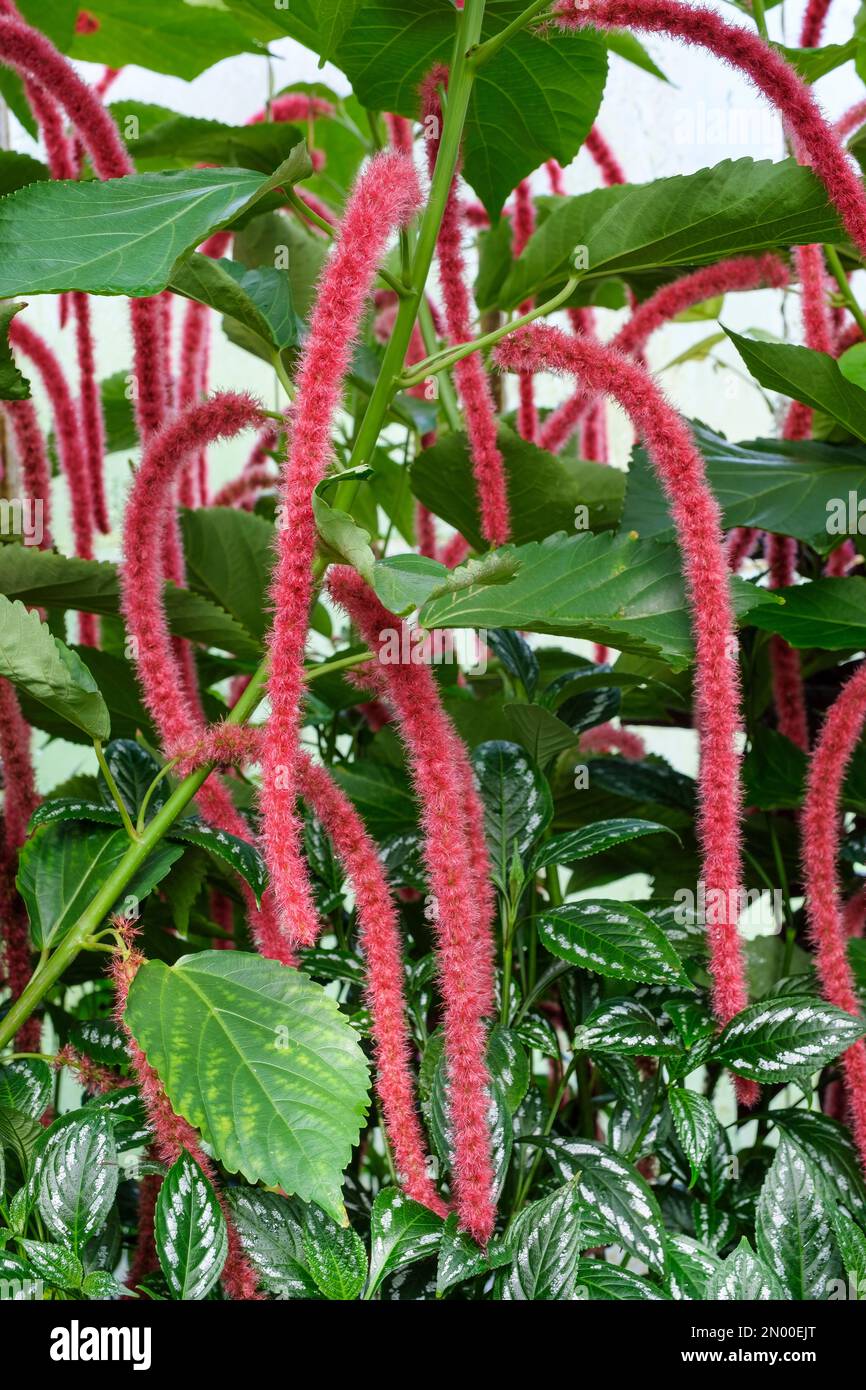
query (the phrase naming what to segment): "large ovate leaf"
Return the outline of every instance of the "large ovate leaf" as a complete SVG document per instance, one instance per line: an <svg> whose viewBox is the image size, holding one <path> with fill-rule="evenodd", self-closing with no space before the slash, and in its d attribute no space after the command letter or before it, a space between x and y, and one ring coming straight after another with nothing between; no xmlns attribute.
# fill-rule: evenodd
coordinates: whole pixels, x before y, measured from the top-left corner
<svg viewBox="0 0 866 1390"><path fill-rule="evenodd" d="M0 270L0 297L79 290L97 294L143 296L163 290L171 280L175 265L219 227L224 227L275 187L291 183L309 171L309 159L302 144L269 180L249 170L203 169L135 175L104 181L35 183L20 190L0 203L0 234L5 252Z"/></svg>
<svg viewBox="0 0 866 1390"><path fill-rule="evenodd" d="M548 212L496 296L499 308L510 308L564 283L577 245L588 248L584 283L612 276L635 277L661 269L687 269L725 257L820 241L839 241L841 234L839 221L814 173L790 160L775 163L745 158L723 162L697 172L635 185L620 185L565 199L543 199L542 204Z"/></svg>
<svg viewBox="0 0 866 1390"><path fill-rule="evenodd" d="M719 503L725 528L748 526L797 538L826 555L841 539L827 525L837 513L840 500L844 501L846 518L852 492L856 503L866 496L866 452L860 447L835 446L813 441L759 440L734 444L698 424L692 431L706 462L708 480ZM675 537L670 513L655 473L644 451L636 450L631 459L621 526L624 531L634 530L642 537L668 541Z"/></svg>
<svg viewBox="0 0 866 1390"><path fill-rule="evenodd" d="M36 949L57 945L75 923L130 849L131 842L123 829L112 830L95 824L60 821L42 828L28 840L21 852L16 884L28 910L32 943ZM136 916L138 904L166 874L183 852L182 848L164 841L157 846L118 894L118 899L130 904L131 915Z"/></svg>
<svg viewBox="0 0 866 1390"><path fill-rule="evenodd" d="M493 217L497 217L507 196L520 180L552 156L565 165L575 157L595 118L606 78L607 56L601 36L589 32L565 33L552 28L540 35L527 25L477 71L468 109L463 144L463 173ZM347 75L364 106L418 117L418 86L436 62L451 63L456 21L451 5L429 5L426 0L364 0L336 47L335 60ZM522 0L498 0L485 8L482 40L497 35L525 9Z"/></svg>
<svg viewBox="0 0 866 1390"><path fill-rule="evenodd" d="M791 646L802 649L813 648L830 651L860 650L866 643L866 611L862 606L866 598L866 579L856 576L843 578L822 578L791 588L776 591L784 602L772 609L755 610L750 620L764 631L777 633Z"/></svg>
<svg viewBox="0 0 866 1390"><path fill-rule="evenodd" d="M820 1175L806 1155L791 1139L783 1136L761 1189L756 1210L756 1232L758 1253L774 1273L792 1300L822 1300L828 1298L830 1281L842 1271L834 1246L832 1221Z"/></svg>
<svg viewBox="0 0 866 1390"><path fill-rule="evenodd" d="M818 1070L843 1052L866 1033L866 1023L823 1001L805 995L767 1000L749 1006L731 1020L721 1033L713 1049L714 1056L739 1074L760 1082L795 1080Z"/></svg>
<svg viewBox="0 0 866 1390"><path fill-rule="evenodd" d="M225 1218L211 1183L193 1157L184 1150L169 1170L160 1188L156 1205L154 1231L158 1258L172 1297L177 1300L203 1300L220 1276L228 1251L228 1239Z"/></svg>
<svg viewBox="0 0 866 1390"><path fill-rule="evenodd" d="M0 674L33 698L93 738L106 740L110 733L110 719L107 706L90 672L75 652L53 635L37 613L27 611L21 602L10 602L5 593L0 593Z"/></svg>
<svg viewBox="0 0 866 1390"><path fill-rule="evenodd" d="M340 1179L357 1138L367 1103L368 1074L355 1032L322 988L301 973L272 961L241 952L206 952L181 958L172 968L153 960L141 967L130 990L126 1021L162 1081L173 1107L200 1131L227 1169L315 1202L341 1222L344 1218Z"/></svg>
<svg viewBox="0 0 866 1390"><path fill-rule="evenodd" d="M504 583L475 583L430 599L420 612L423 627L505 627L587 639L643 655L660 657L676 670L685 668L693 660L690 621L682 580L679 555L675 547L634 539L627 535L556 535L539 544L528 544L509 551L519 566L515 577ZM764 603L774 603L774 596L736 579L732 581L732 595L738 616L751 622Z"/></svg>
<svg viewBox="0 0 866 1390"><path fill-rule="evenodd" d="M291 151L303 138L303 131L285 122L261 122L236 126L195 116L177 114L163 107L128 101L111 104L110 110L126 142L130 154L140 172L187 167L204 164L253 170L269 175L290 155Z"/></svg>
<svg viewBox="0 0 866 1390"><path fill-rule="evenodd" d="M232 1220L245 1252L264 1287L281 1299L317 1296L318 1288L305 1264L304 1228L293 1202L280 1194L243 1186L228 1188L226 1196L232 1215Z"/></svg>
<svg viewBox="0 0 866 1390"><path fill-rule="evenodd" d="M611 1237L640 1259L655 1273L664 1273L666 1254L663 1223L655 1196L643 1178L608 1147L600 1142L578 1139L553 1138L543 1141L556 1173L566 1182L576 1177L581 1211L592 1217L601 1217L611 1231Z"/></svg>
<svg viewBox="0 0 866 1390"><path fill-rule="evenodd" d="M649 917L629 903L603 900L583 900L549 908L536 918L539 938L550 953L574 965L610 978L662 984L690 984L677 954L664 932Z"/></svg>
<svg viewBox="0 0 866 1390"><path fill-rule="evenodd" d="M145 11L136 0L94 0L86 7L99 26L88 32L75 32L70 54L77 59L118 68L132 64L158 72L190 80L224 58L247 51L262 51L241 23L222 6L179 3L175 0L149 0ZM40 5L37 23L41 23L46 6Z"/></svg>

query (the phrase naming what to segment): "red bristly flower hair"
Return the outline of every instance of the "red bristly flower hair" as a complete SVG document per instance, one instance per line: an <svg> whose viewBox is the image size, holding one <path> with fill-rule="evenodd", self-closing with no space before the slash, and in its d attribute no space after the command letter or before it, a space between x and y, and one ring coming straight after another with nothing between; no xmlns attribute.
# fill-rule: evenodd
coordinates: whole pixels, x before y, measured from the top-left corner
<svg viewBox="0 0 866 1390"><path fill-rule="evenodd" d="M836 699L826 717L809 765L802 821L802 843L806 908L817 955L817 967L825 998L835 1006L859 1017L860 1006L846 952L847 932L838 877L842 810L842 788L847 769L866 721L866 662L862 662ZM866 1046L861 1039L845 1052L844 1065L854 1133L864 1168L866 1164Z"/></svg>
<svg viewBox="0 0 866 1390"><path fill-rule="evenodd" d="M49 549L51 545L51 473L44 439L34 404L30 399L16 401L4 401L0 403L11 423L17 461L20 474L20 484L23 495L41 509L41 537L38 542L41 549Z"/></svg>
<svg viewBox="0 0 866 1390"><path fill-rule="evenodd" d="M723 1025L746 1006L748 996L742 951L738 931L738 904L741 879L739 754L735 743L739 724L739 690L735 625L723 548L718 506L706 481L704 463L679 415L667 404L648 372L614 349L568 335L549 326L534 326L505 339L496 352L496 360L506 369L569 372L591 393L610 395L625 409L645 444L669 500L683 560L696 651L695 682L697 721L701 750L699 831L702 848L702 877L710 902L721 893L724 906L708 927L716 1016ZM758 1088L738 1078L738 1090L743 1103L754 1103Z"/></svg>
<svg viewBox="0 0 866 1390"><path fill-rule="evenodd" d="M388 634L396 634L403 650L403 624L381 604L356 572L343 566L330 572L329 587L333 598L344 608L380 662L371 670L374 684L393 704L419 798L425 837L424 851L433 899L432 918L437 938L444 1023L449 1108L453 1140L456 1195L461 1225L484 1245L492 1234L495 1216L489 1116L491 1101L484 1018L492 1008L492 908L489 867L483 841L483 819L465 751L441 707L432 670L422 662L394 663L382 659Z"/></svg>
<svg viewBox="0 0 866 1390"><path fill-rule="evenodd" d="M297 377L297 393L290 415L290 441L278 535L278 556L272 591L276 616L269 642L271 711L263 761L263 839L283 928L297 945L311 945L318 933L318 921L300 848L300 823L296 809L303 661L313 589L312 567L317 545L311 495L332 461L331 434L360 321L391 233L410 219L421 202L415 168L405 156L386 152L373 159L361 174L348 201L334 245L323 272Z"/></svg>
<svg viewBox="0 0 866 1390"><path fill-rule="evenodd" d="M497 441L497 420L490 388L481 358L475 352L455 364L454 376L463 409L475 480L482 534L492 546L504 544L510 537L510 519L504 463ZM453 346L473 339L470 298L465 279L465 267L462 249L461 211L455 173L444 208L437 243L437 254L448 335ZM425 79L422 89L422 110L425 120L435 120L441 133L442 119L438 88L447 83L447 69L437 66ZM428 166L432 176L439 148L439 139L428 138Z"/></svg>
<svg viewBox="0 0 866 1390"><path fill-rule="evenodd" d="M19 851L26 838L29 821L38 803L31 753L31 729L22 716L14 686L0 677L0 762L3 779L3 829L0 850L0 923L2 934L4 975L13 999L18 998L31 976L31 956L28 917L15 885ZM41 1033L40 1020L33 1014L16 1036L16 1046L23 1051L38 1051Z"/></svg>
<svg viewBox="0 0 866 1390"><path fill-rule="evenodd" d="M727 23L716 12L676 0L556 0L553 11L558 24L565 29L593 26L603 29L627 28L652 33L662 33L705 48L744 73L767 99L780 111L800 154L824 185L856 247L866 256L866 193L831 125L825 120L809 88L775 48L750 31Z"/></svg>
<svg viewBox="0 0 866 1390"><path fill-rule="evenodd" d="M514 192L512 253L515 259L520 256L530 240L535 229L535 210L532 198L531 186L528 180L522 180ZM536 441L538 430L538 420L534 396L534 384L532 375L520 374L519 379L519 402L517 422L519 435L530 441ZM518 314L526 314L534 305L530 298L519 305Z"/></svg>
<svg viewBox="0 0 866 1390"><path fill-rule="evenodd" d="M593 126L586 137L585 146L601 174L604 184L609 187L626 183L627 179L625 173L607 142L599 130L597 126Z"/></svg>

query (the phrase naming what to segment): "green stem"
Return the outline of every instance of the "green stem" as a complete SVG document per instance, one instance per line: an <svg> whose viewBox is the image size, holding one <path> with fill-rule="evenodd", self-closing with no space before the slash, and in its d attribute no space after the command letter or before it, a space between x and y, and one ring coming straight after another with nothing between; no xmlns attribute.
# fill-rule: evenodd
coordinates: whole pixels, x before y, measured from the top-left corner
<svg viewBox="0 0 866 1390"><path fill-rule="evenodd" d="M474 352L485 350L499 342L503 338L539 318L550 314L566 302L574 292L579 282L578 277L572 277L558 294L538 307L478 338L446 350L413 366L409 371L401 374L397 382L398 389L403 390L418 384L431 375L447 369Z"/></svg>
<svg viewBox="0 0 866 1390"><path fill-rule="evenodd" d="M824 252L828 265L838 285L843 298L858 325L866 336L866 316L861 308L854 295L835 246L825 245Z"/></svg>
<svg viewBox="0 0 866 1390"><path fill-rule="evenodd" d="M517 33L524 28L538 15L550 6L552 0L536 0L502 31L474 49L469 57L470 65L476 69L491 59Z"/></svg>
<svg viewBox="0 0 866 1390"><path fill-rule="evenodd" d="M288 202L298 216L309 221L332 238L336 235L334 227L318 214L314 212L293 189L287 190ZM380 278L401 298L405 298L409 292L407 285L385 268L380 268L379 273Z"/></svg>
<svg viewBox="0 0 866 1390"><path fill-rule="evenodd" d="M157 787L164 778L167 777L180 759L174 757L164 764L147 789L140 805L137 820L137 834L140 836L144 828L148 806Z"/></svg>
<svg viewBox="0 0 866 1390"><path fill-rule="evenodd" d="M140 838L133 841L113 872L108 877L81 916L49 957L37 969L18 999L14 1001L0 1024L0 1050L8 1044L48 991L60 978L82 949L86 948L133 877L189 804L214 768L209 764L196 770L183 780L146 826ZM262 663L227 718L232 725L246 723L263 697L266 678L266 661Z"/></svg>
<svg viewBox="0 0 866 1390"><path fill-rule="evenodd" d="M439 385L439 397L445 417L452 432L459 432L461 425L459 406L453 384L448 376L444 376ZM437 356L437 337L429 303L425 295L419 304L418 319L425 348L431 357Z"/></svg>
<svg viewBox="0 0 866 1390"><path fill-rule="evenodd" d="M467 51L479 43L485 0L466 0L465 9L460 13L441 139L427 204L422 219L416 244L408 295L401 301L376 384L357 434L349 466L353 467L369 461L377 442L404 363L414 324L421 304L437 241L441 222L457 164L462 134L475 72L467 61ZM347 511L346 499L338 488L334 506ZM344 487L354 489L355 485L348 483Z"/></svg>
<svg viewBox="0 0 866 1390"><path fill-rule="evenodd" d="M768 32L765 15L765 9L764 0L752 0L751 6L753 15L759 34L764 40L768 40Z"/></svg>
<svg viewBox="0 0 866 1390"><path fill-rule="evenodd" d="M120 814L125 829L130 839L134 842L138 840L138 833L133 825L127 809L104 755L101 740L93 739L94 747L98 763L113 800Z"/></svg>
<svg viewBox="0 0 866 1390"><path fill-rule="evenodd" d="M331 673L363 664L373 659L374 653L366 649L363 651L332 660L310 669L305 672L305 679L308 684L313 682L323 676Z"/></svg>

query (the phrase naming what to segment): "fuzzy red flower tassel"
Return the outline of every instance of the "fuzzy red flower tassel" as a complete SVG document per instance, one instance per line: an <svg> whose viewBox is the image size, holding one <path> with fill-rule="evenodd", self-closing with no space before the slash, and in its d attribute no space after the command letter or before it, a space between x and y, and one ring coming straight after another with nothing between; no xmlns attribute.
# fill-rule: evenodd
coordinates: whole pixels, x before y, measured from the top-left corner
<svg viewBox="0 0 866 1390"><path fill-rule="evenodd" d="M779 110L800 153L823 184L855 245L866 256L866 193L831 125L824 118L809 88L775 48L750 31L727 23L716 12L676 0L555 0L554 13L557 23L565 30L593 26L603 29L627 28L649 33L663 33L709 50L746 75L764 96Z"/></svg>
<svg viewBox="0 0 866 1390"><path fill-rule="evenodd" d="M802 820L802 846L807 915L817 954L817 966L824 996L832 1005L859 1016L859 1003L846 953L847 931L837 870L841 846L842 788L846 772L866 721L866 663L861 663L829 710L810 761ZM866 1047L861 1039L845 1052L844 1067L854 1134L864 1167L866 1167Z"/></svg>
<svg viewBox="0 0 866 1390"><path fill-rule="evenodd" d="M555 328L534 326L502 341L495 358L504 369L568 372L590 393L612 396L627 411L651 458L669 501L683 559L696 653L695 680L697 719L701 750L699 833L702 847L702 877L709 901L724 904L712 913L709 934L716 1017L723 1025L744 1008L748 999L743 956L738 931L739 890L741 881L739 756L735 742L740 721L736 630L723 548L718 507L706 481L704 465L684 423L665 400L647 372L614 349L568 335ZM738 1090L744 1104L755 1101L757 1088L740 1080Z"/></svg>
<svg viewBox="0 0 866 1390"><path fill-rule="evenodd" d="M425 855L433 900L432 917L437 939L444 1022L449 1107L453 1138L456 1194L461 1225L483 1245L490 1239L495 1217L489 1116L491 1100L487 1067L485 1014L491 1007L492 945L490 926L489 865L477 862L481 816L465 752L441 707L431 668L423 664L388 661L388 634L395 634L402 652L403 623L385 609L356 572L341 566L330 573L329 585L332 596L345 609L380 661L372 670L375 682L392 701L419 798L425 835Z"/></svg>
<svg viewBox="0 0 866 1390"><path fill-rule="evenodd" d="M331 463L331 429L340 401L362 315L392 231L409 220L421 202L414 166L402 155L384 152L373 159L358 179L347 204L338 235L324 269L297 378L297 393L291 412L290 452L286 466L276 570L272 589L275 617L269 644L271 713L263 760L263 840L283 927L295 944L312 944L318 934L318 921L300 848L301 827L296 808L303 662L313 588L312 566L317 545L311 495Z"/></svg>

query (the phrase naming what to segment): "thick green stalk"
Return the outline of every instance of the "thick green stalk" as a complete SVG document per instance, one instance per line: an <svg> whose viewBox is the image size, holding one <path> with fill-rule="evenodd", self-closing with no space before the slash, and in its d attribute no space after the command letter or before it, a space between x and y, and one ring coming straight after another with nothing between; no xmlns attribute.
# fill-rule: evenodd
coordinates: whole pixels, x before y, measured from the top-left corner
<svg viewBox="0 0 866 1390"><path fill-rule="evenodd" d="M402 369L430 270L443 214L458 161L462 135L475 72L467 61L467 52L479 43L485 0L467 0L459 21L454 60L451 67L441 140L427 204L423 215L415 248L408 294L402 299L376 384L356 438L349 466L353 467L369 461L377 442ZM351 493L341 497L338 489L334 507L345 510L351 503ZM341 486L354 490L354 484L348 483Z"/></svg>

